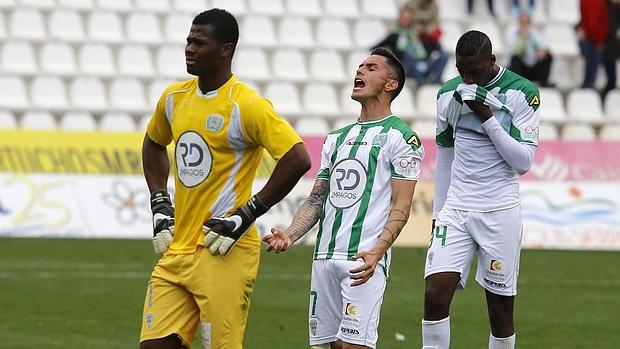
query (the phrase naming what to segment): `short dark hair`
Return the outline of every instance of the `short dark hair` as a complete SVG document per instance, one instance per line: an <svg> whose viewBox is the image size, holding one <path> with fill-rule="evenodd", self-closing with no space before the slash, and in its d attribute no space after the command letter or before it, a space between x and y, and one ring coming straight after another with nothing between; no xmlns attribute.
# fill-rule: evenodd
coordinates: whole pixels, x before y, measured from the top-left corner
<svg viewBox="0 0 620 349"><path fill-rule="evenodd" d="M382 56L386 58L391 69L393 74L392 78L398 82L398 87L393 92L392 97L392 101L398 96L404 87L406 77L405 76L405 71L402 63L397 57L390 49L383 47L379 47L374 49L371 53L371 55L377 55Z"/></svg>
<svg viewBox="0 0 620 349"><path fill-rule="evenodd" d="M217 8L216 8L201 12L193 20L192 25L211 25L216 38L223 43L231 43L235 46L237 45L239 37L239 28L238 23L234 16L226 10Z"/></svg>
<svg viewBox="0 0 620 349"><path fill-rule="evenodd" d="M480 31L474 30L470 30L462 35L459 39L456 46L456 55L463 57L469 57L478 55L480 53L491 55L492 53L492 44L488 36L484 33Z"/></svg>

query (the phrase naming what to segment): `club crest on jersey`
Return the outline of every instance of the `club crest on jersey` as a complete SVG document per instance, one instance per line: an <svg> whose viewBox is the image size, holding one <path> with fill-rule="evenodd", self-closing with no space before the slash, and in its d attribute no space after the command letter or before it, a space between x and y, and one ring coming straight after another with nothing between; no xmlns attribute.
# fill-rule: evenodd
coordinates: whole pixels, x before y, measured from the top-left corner
<svg viewBox="0 0 620 349"><path fill-rule="evenodd" d="M206 122L206 129L207 131L218 132L221 130L224 122L224 118L221 115L217 114L212 114L207 117Z"/></svg>
<svg viewBox="0 0 620 349"><path fill-rule="evenodd" d="M372 146L381 147L385 145L387 141L387 137L388 138L386 133L381 133L374 136L372 142Z"/></svg>
<svg viewBox="0 0 620 349"><path fill-rule="evenodd" d="M507 98L506 94L499 94L497 96L496 94L496 98L503 104L506 104Z"/></svg>

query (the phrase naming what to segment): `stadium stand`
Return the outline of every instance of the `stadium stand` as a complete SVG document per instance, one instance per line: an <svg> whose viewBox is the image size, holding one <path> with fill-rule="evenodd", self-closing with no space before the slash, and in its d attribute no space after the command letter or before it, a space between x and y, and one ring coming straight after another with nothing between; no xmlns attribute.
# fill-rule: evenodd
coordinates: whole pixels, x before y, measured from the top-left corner
<svg viewBox="0 0 620 349"><path fill-rule="evenodd" d="M240 78L266 93L280 112L292 122L303 119L319 119L332 128L359 112L358 104L350 99L351 81L357 67L374 44L394 25L398 10L405 0L132 0L1 0L0 6L0 127L28 127L38 125L23 120L51 114L53 122L41 122L49 126L73 129L92 130L104 112L124 112L140 130L166 84L187 77L184 66L183 45L194 14L211 6L224 7L237 16L241 27L241 41L235 56L234 69ZM541 137L548 139L593 139L599 134L601 139L616 139L620 120L620 90L612 90L603 101L595 91L577 89L583 78L583 60L579 53L574 26L579 20L578 0L537 1L532 17L534 25L543 32L554 57L550 79L556 87L541 89ZM476 5L480 12L468 17L464 0L438 0L442 30L441 43L451 57L442 76L445 81L457 75L453 54L455 42L465 29L479 28L491 36L500 64L507 64L506 35L516 24L510 13L511 0L496 0L496 17L489 16L482 0ZM436 85L416 86L409 84L395 102L393 110L415 126L426 127L435 114ZM87 121L77 122L82 117Z"/></svg>
<svg viewBox="0 0 620 349"><path fill-rule="evenodd" d="M435 120L416 120L411 125L412 129L416 132L419 137L423 138L427 138L434 139L436 132L436 124Z"/></svg>
<svg viewBox="0 0 620 349"><path fill-rule="evenodd" d="M2 110L1 112L0 110L0 129L13 129L17 128L17 120L15 116L12 112L6 110Z"/></svg>
<svg viewBox="0 0 620 349"><path fill-rule="evenodd" d="M303 104L305 111L305 113L320 118L321 116L329 118L337 117L340 111L337 94L333 86L330 84L322 82L310 82L305 85L302 96ZM318 104L317 101L321 101Z"/></svg>
<svg viewBox="0 0 620 349"><path fill-rule="evenodd" d="M67 77L77 74L77 67L74 50L68 43L60 42L51 42L49 43L45 43L41 48L39 52L39 56L41 64L40 69L43 73Z"/></svg>
<svg viewBox="0 0 620 349"><path fill-rule="evenodd" d="M61 130L70 131L94 131L97 129L97 125L95 119L92 114L85 112L67 112L61 116L59 127Z"/></svg>
<svg viewBox="0 0 620 349"><path fill-rule="evenodd" d="M588 122L594 124L599 124L603 122L603 113L600 98L597 92L591 89L574 89L569 92L567 99L567 108L568 116L571 121L579 121Z"/></svg>
<svg viewBox="0 0 620 349"><path fill-rule="evenodd" d="M28 111L22 115L21 122L21 128L36 130L53 130L57 129L57 123L53 116L50 112L44 111Z"/></svg>
<svg viewBox="0 0 620 349"><path fill-rule="evenodd" d="M271 100L275 107L277 112L285 116L293 116L301 114L302 110L299 93L295 85L290 82L274 82L267 85L265 92L265 96Z"/></svg>
<svg viewBox="0 0 620 349"><path fill-rule="evenodd" d="M340 82L344 83L345 81L350 80L350 74L345 74L344 65L341 55L337 51L331 50L315 50L310 57L310 69L311 73L310 75L312 80L326 81L335 83Z"/></svg>
<svg viewBox="0 0 620 349"><path fill-rule="evenodd" d="M81 74L108 77L117 74L112 51L110 47L104 44L92 43L94 44L86 43L82 45L78 54L79 65Z"/></svg>
<svg viewBox="0 0 620 349"><path fill-rule="evenodd" d="M31 105L35 108L38 108L51 111L62 110L66 109L68 106L68 102L67 95L64 83L59 77L47 76L39 76L33 80L30 86Z"/></svg>
<svg viewBox="0 0 620 349"><path fill-rule="evenodd" d="M307 67L305 55L299 50L295 49L280 49L273 53L271 61L272 63L273 78L281 80L300 81L307 81L308 77Z"/></svg>
<svg viewBox="0 0 620 349"><path fill-rule="evenodd" d="M61 41L68 42L83 42L86 36L84 30L83 20L79 13L74 10L63 9L59 10L56 10L51 13L49 17L49 28L50 38Z"/></svg>
<svg viewBox="0 0 620 349"><path fill-rule="evenodd" d="M112 113L105 113L102 117L99 124L99 129L103 131L122 132L135 132L135 123L133 118L128 114L120 112L114 112Z"/></svg>
<svg viewBox="0 0 620 349"><path fill-rule="evenodd" d="M312 19L320 17L322 13L320 2L320 0L306 0L302 1L294 0L286 0L286 6L287 12L292 15L301 16L307 17Z"/></svg>
<svg viewBox="0 0 620 349"><path fill-rule="evenodd" d="M541 140L550 141L554 141L559 139L559 134L557 128L552 124L548 122L541 122L540 126L539 127L540 130L539 135L539 139Z"/></svg>
<svg viewBox="0 0 620 349"><path fill-rule="evenodd" d="M592 141L597 139L596 132L594 128L591 125L584 122L577 122L573 123L569 123L564 126L561 133L561 138L566 141Z"/></svg>
<svg viewBox="0 0 620 349"><path fill-rule="evenodd" d="M620 124L605 124L601 129L599 138L602 140L613 141L620 141Z"/></svg>

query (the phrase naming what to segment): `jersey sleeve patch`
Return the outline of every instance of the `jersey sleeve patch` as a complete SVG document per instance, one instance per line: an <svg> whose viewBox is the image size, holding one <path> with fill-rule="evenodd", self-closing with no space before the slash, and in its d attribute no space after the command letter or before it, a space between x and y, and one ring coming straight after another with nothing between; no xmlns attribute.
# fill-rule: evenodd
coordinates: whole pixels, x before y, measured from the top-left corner
<svg viewBox="0 0 620 349"><path fill-rule="evenodd" d="M407 144L415 146L417 149L421 144L421 142L419 138L416 134L412 134L406 141Z"/></svg>

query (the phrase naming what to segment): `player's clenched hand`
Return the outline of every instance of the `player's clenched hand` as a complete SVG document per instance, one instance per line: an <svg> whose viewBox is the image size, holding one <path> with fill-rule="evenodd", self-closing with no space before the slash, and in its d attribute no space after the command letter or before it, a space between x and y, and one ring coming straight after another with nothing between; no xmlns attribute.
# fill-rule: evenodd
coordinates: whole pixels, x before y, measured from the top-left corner
<svg viewBox="0 0 620 349"><path fill-rule="evenodd" d="M153 238L152 240L154 251L159 254L164 253L172 243L174 231L174 209L171 202L170 195L164 190L154 190L150 198L153 217Z"/></svg>
<svg viewBox="0 0 620 349"><path fill-rule="evenodd" d="M293 243L290 237L285 232L281 230L276 228L272 228L271 233L264 236L263 241L268 244L267 251L273 251L276 253L285 252Z"/></svg>
<svg viewBox="0 0 620 349"><path fill-rule="evenodd" d="M493 116L490 107L480 102L470 100L466 100L465 103L477 116L480 120L483 123Z"/></svg>
<svg viewBox="0 0 620 349"><path fill-rule="evenodd" d="M208 220L203 226L203 230L205 234L204 242L204 246L208 248L211 253L215 255L226 255L229 251L237 242L249 229L257 218L269 209L257 196L253 196L247 203L241 206L229 216L225 217L214 217Z"/></svg>
<svg viewBox="0 0 620 349"><path fill-rule="evenodd" d="M360 266L349 271L351 274L351 279L354 280L351 286L356 286L361 285L368 281L374 274L376 267L378 263L382 257L382 254L372 250L370 251L360 252L354 255L353 257L355 260L362 259L364 263Z"/></svg>

